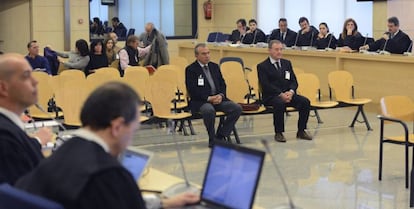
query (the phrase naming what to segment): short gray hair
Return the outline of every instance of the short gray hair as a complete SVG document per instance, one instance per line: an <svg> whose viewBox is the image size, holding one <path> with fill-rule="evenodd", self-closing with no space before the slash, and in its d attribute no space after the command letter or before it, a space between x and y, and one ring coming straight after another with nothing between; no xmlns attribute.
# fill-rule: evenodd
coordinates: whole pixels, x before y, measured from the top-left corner
<svg viewBox="0 0 414 209"><path fill-rule="evenodd" d="M198 55L198 48L204 48L208 46L204 43L199 43L195 46L194 51L195 55Z"/></svg>

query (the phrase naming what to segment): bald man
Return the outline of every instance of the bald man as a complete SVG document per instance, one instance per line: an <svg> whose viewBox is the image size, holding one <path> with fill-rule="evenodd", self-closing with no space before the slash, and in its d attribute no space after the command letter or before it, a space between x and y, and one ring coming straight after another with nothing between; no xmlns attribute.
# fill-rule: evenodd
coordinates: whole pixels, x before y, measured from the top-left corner
<svg viewBox="0 0 414 209"><path fill-rule="evenodd" d="M32 75L32 68L23 55L13 54L4 54L0 56L0 183L6 182L10 184L14 184L16 180L30 171L36 166L43 157L41 150L41 143L45 144L48 140L37 140L27 135L24 129L24 124L20 118L25 109L37 102L37 82Z"/></svg>

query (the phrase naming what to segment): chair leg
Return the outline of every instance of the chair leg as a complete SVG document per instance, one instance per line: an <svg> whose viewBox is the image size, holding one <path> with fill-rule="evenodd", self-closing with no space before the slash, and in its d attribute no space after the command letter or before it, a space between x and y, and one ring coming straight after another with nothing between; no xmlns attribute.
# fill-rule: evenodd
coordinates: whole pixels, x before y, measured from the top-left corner
<svg viewBox="0 0 414 209"><path fill-rule="evenodd" d="M185 120L180 120L180 128L183 132L183 134L184 136L188 136L189 135L185 126Z"/></svg>
<svg viewBox="0 0 414 209"><path fill-rule="evenodd" d="M410 188L410 208L413 207L414 207L414 182L413 184L414 180L414 168L413 170L414 166L414 145L413 148L413 152L412 167L411 174L410 185L411 183Z"/></svg>
<svg viewBox="0 0 414 209"><path fill-rule="evenodd" d="M408 160L409 156L409 147L407 143L405 146L405 186L408 190L409 186L409 164Z"/></svg>
<svg viewBox="0 0 414 209"><path fill-rule="evenodd" d="M196 135L195 130L194 132L194 128L190 119L187 120L190 131L191 136L192 135Z"/></svg>
<svg viewBox="0 0 414 209"><path fill-rule="evenodd" d="M323 124L323 121L321 119L317 109L313 109L315 115L317 119L318 124Z"/></svg>
<svg viewBox="0 0 414 209"><path fill-rule="evenodd" d="M384 127L384 123L382 120L380 123L380 135L379 152L379 165L378 176L378 180L381 181L382 179L382 169L383 153L383 135Z"/></svg>
<svg viewBox="0 0 414 209"><path fill-rule="evenodd" d="M354 127L355 122L360 122L357 119L360 113L361 113L361 114L363 118L363 122L364 122L366 126L368 131L372 131L372 129L367 118L363 108L363 105L359 105L357 111L351 124L349 127ZM362 124L362 121L361 122Z"/></svg>
<svg viewBox="0 0 414 209"><path fill-rule="evenodd" d="M241 144L240 139L238 135L238 133L236 127L233 128L233 132L235 139L235 140L237 144Z"/></svg>

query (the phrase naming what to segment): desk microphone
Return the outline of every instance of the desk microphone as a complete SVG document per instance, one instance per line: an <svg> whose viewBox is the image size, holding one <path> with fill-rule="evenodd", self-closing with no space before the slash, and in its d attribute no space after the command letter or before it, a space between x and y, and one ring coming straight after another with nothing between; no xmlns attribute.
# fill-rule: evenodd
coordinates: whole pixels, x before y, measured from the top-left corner
<svg viewBox="0 0 414 209"><path fill-rule="evenodd" d="M364 40L363 46L365 46L367 42L368 37L368 33L367 33Z"/></svg>
<svg viewBox="0 0 414 209"><path fill-rule="evenodd" d="M255 44L257 33L257 28L254 33L254 36L252 44Z"/></svg>
<svg viewBox="0 0 414 209"><path fill-rule="evenodd" d="M330 37L327 48L324 49L327 51L331 51L334 49L330 47L331 45L332 40L333 36L333 33L330 33Z"/></svg>
<svg viewBox="0 0 414 209"><path fill-rule="evenodd" d="M311 48L313 44L314 34L314 33L313 30L311 34L310 46Z"/></svg>
<svg viewBox="0 0 414 209"><path fill-rule="evenodd" d="M181 150L175 135L175 130L172 130L173 142L174 140L176 150L180 165L181 169L182 169L183 177L185 181L180 183L175 184L168 188L164 191L163 190L162 195L168 198L184 192L198 192L199 190L198 188L190 184L188 179L183 160L181 153ZM170 120L169 119L168 123L171 129L174 129L175 126L174 121Z"/></svg>
<svg viewBox="0 0 414 209"><path fill-rule="evenodd" d="M279 176L286 194L288 198L289 204L276 207L276 209L300 209L299 207L295 206L295 205L291 196L290 196L288 188L285 180L276 162L275 158L272 153L268 144L267 140L263 139L262 138L261 142L265 148L267 153L270 155L272 163L277 172Z"/></svg>
<svg viewBox="0 0 414 209"><path fill-rule="evenodd" d="M301 31L300 29L297 33L297 35L295 41L295 42L292 48L295 49L297 48L297 45L299 34Z"/></svg>
<svg viewBox="0 0 414 209"><path fill-rule="evenodd" d="M219 32L216 32L216 34L215 38L214 43L217 43Z"/></svg>
<svg viewBox="0 0 414 209"><path fill-rule="evenodd" d="M413 42L411 39L411 42L406 52L403 53L404 56L410 56L413 54L409 51L412 51Z"/></svg>
<svg viewBox="0 0 414 209"><path fill-rule="evenodd" d="M384 55L388 55L391 53L387 51L386 52L386 47L388 42L390 38L386 40L383 48L379 53L379 54ZM390 34L388 32L385 34Z"/></svg>
<svg viewBox="0 0 414 209"><path fill-rule="evenodd" d="M63 124L58 121L53 117L48 113L50 112L45 111L45 110L42 106L37 103L36 102L35 107L38 109L42 112L46 114L48 117L50 119L56 123L59 127L56 139L56 142L52 150L53 151L54 151L58 148L73 136L69 135L65 135L61 136L60 133L61 133L60 130L61 128L65 133L67 130L63 125Z"/></svg>

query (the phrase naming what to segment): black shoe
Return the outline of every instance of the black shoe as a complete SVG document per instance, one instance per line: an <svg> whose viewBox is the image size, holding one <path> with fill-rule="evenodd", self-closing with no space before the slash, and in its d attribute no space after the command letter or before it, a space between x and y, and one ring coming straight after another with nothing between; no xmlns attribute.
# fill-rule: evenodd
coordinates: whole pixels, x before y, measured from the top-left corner
<svg viewBox="0 0 414 209"><path fill-rule="evenodd" d="M274 140L280 142L286 142L286 138L284 137L283 133L276 133L274 137Z"/></svg>
<svg viewBox="0 0 414 209"><path fill-rule="evenodd" d="M313 139L312 136L311 136L307 133L305 132L307 131L298 131L296 137L299 139L307 140L311 140Z"/></svg>

